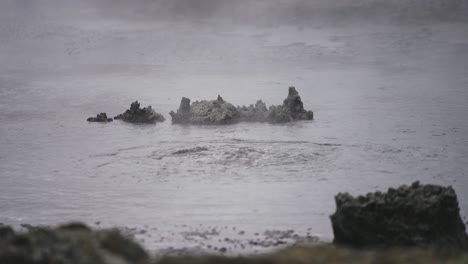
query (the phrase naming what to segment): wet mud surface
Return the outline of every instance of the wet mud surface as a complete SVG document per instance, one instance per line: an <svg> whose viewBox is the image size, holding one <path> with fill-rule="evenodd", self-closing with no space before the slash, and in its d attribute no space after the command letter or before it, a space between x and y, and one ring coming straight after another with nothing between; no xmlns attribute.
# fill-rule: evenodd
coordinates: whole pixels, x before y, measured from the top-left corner
<svg viewBox="0 0 468 264"><path fill-rule="evenodd" d="M337 192L365 193L416 181L453 186L458 195L463 216L468 214L468 126L466 121L468 90L468 32L464 21L373 22L357 20L349 23L274 22L258 25L212 20L161 20L157 17L121 14L134 8L113 9L84 1L57 5L50 0L41 0L25 9L14 1L1 1L0 6L0 24L0 195L1 222L20 228L20 224L51 225L78 220L97 227L119 227L140 240L151 252L204 251L231 254L253 252L299 242L331 241L332 233L329 216L335 210L333 197ZM261 98L267 105L282 103L288 86L296 86L306 109L314 110L314 120L285 124L244 124L191 127L170 124L169 111L177 108L183 95L195 100L211 99L218 94L235 105L248 105ZM135 100L154 109L168 120L158 124L88 123L82 119L105 110L109 117L121 113Z"/></svg>

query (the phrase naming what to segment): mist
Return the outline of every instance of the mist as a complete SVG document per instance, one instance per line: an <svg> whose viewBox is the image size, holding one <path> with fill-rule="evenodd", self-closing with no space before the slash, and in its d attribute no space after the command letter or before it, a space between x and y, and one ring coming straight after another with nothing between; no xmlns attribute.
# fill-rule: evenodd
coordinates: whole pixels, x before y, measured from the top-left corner
<svg viewBox="0 0 468 264"><path fill-rule="evenodd" d="M309 236L328 242L334 239L328 216L335 210L334 195L340 192L361 194L417 181L455 187L463 216L468 213L468 168L468 126L466 120L468 92L468 1L460 0L267 0L99 0L0 0L0 173L0 222L20 228L22 224L49 225L78 220L97 228L116 227L130 232L152 252L181 249L206 249L207 245L226 248L232 254L269 250L274 246L249 245L249 241L261 235L294 230L299 237ZM260 98L267 106L283 104L290 86L296 87L305 108L314 112L314 119L281 124L239 122L231 125L203 126L173 124L169 112L177 111L183 96L195 101L216 99L218 95L235 106L255 104ZM122 113L136 100L165 117L166 121L151 125L135 125L116 120L111 123L89 123L85 119L105 111L110 118ZM248 246L236 249L224 237L235 239Z"/></svg>

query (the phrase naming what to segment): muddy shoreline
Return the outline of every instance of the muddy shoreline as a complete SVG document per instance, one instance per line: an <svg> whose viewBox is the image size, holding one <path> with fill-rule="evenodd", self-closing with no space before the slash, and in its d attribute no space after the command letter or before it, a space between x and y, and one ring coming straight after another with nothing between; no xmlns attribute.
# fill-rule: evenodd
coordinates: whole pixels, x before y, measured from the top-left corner
<svg viewBox="0 0 468 264"><path fill-rule="evenodd" d="M8 263L88 263L104 264L123 263L202 263L239 261L243 263L279 263L291 261L325 263L339 260L343 263L369 261L377 261L384 258L390 263L406 263L412 261L432 260L442 262L464 263L468 258L468 237L465 224L460 215L457 196L453 188L415 182L410 185L402 185L397 188L389 188L387 192L376 192L354 197L348 193L340 193L335 196L336 211L330 218L334 233L333 243L326 243L311 235L309 227L305 236L294 230L267 230L262 233L249 233L236 227L202 226L197 227L185 226L188 231L179 234L183 239L197 246L182 248L167 247L152 253L144 249L145 239L156 233L160 242L168 239L154 227L151 234L147 229L127 228L92 228L80 222L67 223L54 227L34 226L27 224L21 224L18 230L0 223L0 261ZM100 226L102 222L95 222L94 226ZM170 241L176 234L170 233Z"/></svg>
<svg viewBox="0 0 468 264"><path fill-rule="evenodd" d="M468 263L468 253L464 252L431 248L424 249L411 247L403 247L387 249L353 249L341 246L337 246L332 243L320 241L303 241L292 244L276 245L268 250L246 253L238 253L234 254L223 247L206 250L199 248L184 248L178 249L170 248L154 252L146 250L138 241L134 242L135 236L145 231L131 228L103 229L92 229L81 223L75 222L54 227L41 227L24 224L19 228L14 230L7 226L0 224L0 245L4 245L0 250L0 261L8 261L4 263L26 263L30 264L43 263L45 256L52 254L45 258L49 261L59 261L52 263L77 264L85 263L104 264L124 264L207 263L337 263L382 263L385 259L385 263ZM272 238L276 236L277 242L296 237L293 231L289 230L284 232L276 231L265 232L264 236ZM15 232L15 236L12 243L16 249L1 243ZM269 243L266 239L259 243L267 248ZM65 258L61 258L60 254L67 254ZM200 235L195 232L187 235Z"/></svg>
<svg viewBox="0 0 468 264"><path fill-rule="evenodd" d="M160 257L167 255L184 255L221 254L229 256L258 254L262 254L286 247L297 245L316 245L330 243L331 240L322 239L316 236L311 233L312 227L304 231L291 229L283 230L277 230L269 229L261 231L250 232L235 226L210 226L198 225L196 226L184 225L180 227L186 231L176 232L166 232L154 227L147 226L141 227L121 226L115 227L107 225L99 221L93 223L83 224L95 230L104 230L113 229L117 230L124 236L140 244L148 250L153 256ZM24 223L11 228L16 232L22 233L42 229L52 229L56 226L50 225L37 225ZM191 245L182 247L174 245L169 245L165 247L160 246L166 241L182 241L182 244ZM159 245L157 248L147 247L152 243L149 241L157 241ZM0 226L9 226L1 222Z"/></svg>

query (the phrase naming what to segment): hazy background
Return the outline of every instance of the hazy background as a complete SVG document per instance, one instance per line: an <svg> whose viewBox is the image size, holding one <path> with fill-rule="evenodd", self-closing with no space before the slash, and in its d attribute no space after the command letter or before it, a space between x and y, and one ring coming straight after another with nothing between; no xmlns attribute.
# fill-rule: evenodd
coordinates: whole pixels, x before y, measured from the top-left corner
<svg viewBox="0 0 468 264"><path fill-rule="evenodd" d="M250 240L259 238L272 239L270 230L284 231L292 229L300 236L319 236L323 241L333 238L328 216L334 211L334 195L342 190L358 194L416 181L454 186L458 194L463 215L467 215L468 159L468 1L388 1L307 1L149 0L127 1L0 0L0 221L17 226L24 223L50 225L72 220L81 220L93 226L107 227L118 226L136 235L151 250L190 248L207 249L211 246L226 246L229 252L253 252L263 247L249 245ZM250 104L261 98L268 104L281 104L290 85L296 86L307 109L315 112L315 121L279 125L242 123L230 126L204 127L171 125L168 111L177 109L182 95L195 100L216 98L218 94L235 105ZM104 111L111 116L124 112L134 100L151 105L169 120L155 125L134 125L117 122L106 124L86 123L86 118ZM202 146L205 151L189 151L183 155L175 154L179 150L195 150ZM224 240L226 236L240 241L237 245Z"/></svg>

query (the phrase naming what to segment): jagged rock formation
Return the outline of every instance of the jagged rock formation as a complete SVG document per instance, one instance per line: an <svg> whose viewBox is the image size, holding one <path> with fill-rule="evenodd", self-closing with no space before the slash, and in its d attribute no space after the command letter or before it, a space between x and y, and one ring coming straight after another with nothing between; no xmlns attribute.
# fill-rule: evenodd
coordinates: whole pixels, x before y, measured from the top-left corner
<svg viewBox="0 0 468 264"><path fill-rule="evenodd" d="M112 122L113 120L112 118L108 118L106 113L100 113L99 115L98 113L96 117L90 117L86 120L89 122Z"/></svg>
<svg viewBox="0 0 468 264"><path fill-rule="evenodd" d="M137 264L143 264L150 263L149 257L143 248L136 243L123 236L116 230L111 230L93 231L85 225L78 223L72 223L53 229L49 228L37 227L30 230L26 233L15 233L10 227L4 226L0 226L0 263L20 263L35 264L50 263L73 264L128 264L132 263Z"/></svg>
<svg viewBox="0 0 468 264"><path fill-rule="evenodd" d="M170 113L173 123L184 124L209 125L214 125L229 124L237 122L239 117L239 112L235 106L223 100L219 94L217 100L206 101L206 100L194 102L190 105L190 99L183 97L180 106L177 112L171 111Z"/></svg>
<svg viewBox="0 0 468 264"><path fill-rule="evenodd" d="M131 104L130 109L126 110L124 113L114 117L114 119L118 120L122 120L126 122L135 123L152 123L161 122L165 121L165 118L160 114L154 111L151 106L140 108L140 105L138 101L136 101Z"/></svg>
<svg viewBox="0 0 468 264"><path fill-rule="evenodd" d="M237 107L239 112L240 112L240 121L251 122L265 122L268 116L268 109L265 104L262 100L258 100L255 105L251 105L247 107L245 106L240 107L240 106Z"/></svg>
<svg viewBox="0 0 468 264"><path fill-rule="evenodd" d="M262 100L258 100L255 105L236 107L222 99L218 94L218 100L206 101L197 101L191 104L188 98L182 98L180 106L177 112L171 111L170 113L173 123L180 124L214 125L225 124L230 124L238 122L263 122L276 123L289 122L297 120L313 120L313 112L305 110L301 99L298 93L294 87L289 88L288 96L284 101L282 105L276 106L272 106L268 109Z"/></svg>
<svg viewBox="0 0 468 264"><path fill-rule="evenodd" d="M335 196L336 206L336 212L331 216L332 226L335 238L333 243L356 247L398 247L411 246L426 247L430 246L464 250L468 249L468 237L465 231L465 226L460 216L458 202L456 194L452 187L444 187L433 185L420 185L418 181L409 186L404 185L396 189L390 188L387 193L375 192L356 198L346 193L341 193Z"/></svg>
<svg viewBox="0 0 468 264"><path fill-rule="evenodd" d="M306 111L303 106L301 98L295 88L296 87L289 87L288 96L284 101L283 105L270 107L268 116L267 117L267 121L273 123L277 123L290 122L296 120L313 120L313 111Z"/></svg>

